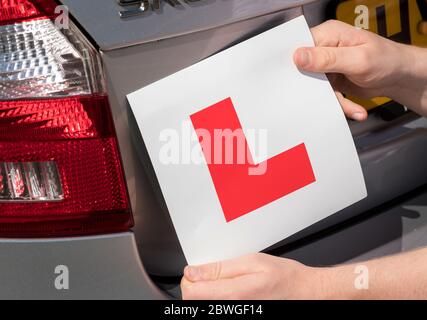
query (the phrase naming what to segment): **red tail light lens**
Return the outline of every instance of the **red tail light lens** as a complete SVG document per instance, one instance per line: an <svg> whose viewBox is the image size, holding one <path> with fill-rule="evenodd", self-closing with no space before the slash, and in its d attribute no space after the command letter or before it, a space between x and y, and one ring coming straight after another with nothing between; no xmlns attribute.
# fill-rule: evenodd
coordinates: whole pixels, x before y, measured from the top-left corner
<svg viewBox="0 0 427 320"><path fill-rule="evenodd" d="M17 22L24 19L34 19L46 17L51 17L54 13L56 5L53 1L49 0L36 0L32 1L26 0L0 0L0 23L2 24L10 22Z"/></svg>
<svg viewBox="0 0 427 320"><path fill-rule="evenodd" d="M104 89L104 82L98 54L74 26L67 30L60 32L50 19L42 18L54 11L55 2L46 0L0 0L0 22L15 20L21 22L0 26L0 237L41 237L83 235L125 231L132 227L133 223L114 127L107 96Z"/></svg>
<svg viewBox="0 0 427 320"><path fill-rule="evenodd" d="M8 141L13 142L22 140L23 137L30 137L32 141L46 141L98 138L100 139L114 137L114 131L107 96L86 96L58 99L28 100L0 101L0 136L2 141Z"/></svg>

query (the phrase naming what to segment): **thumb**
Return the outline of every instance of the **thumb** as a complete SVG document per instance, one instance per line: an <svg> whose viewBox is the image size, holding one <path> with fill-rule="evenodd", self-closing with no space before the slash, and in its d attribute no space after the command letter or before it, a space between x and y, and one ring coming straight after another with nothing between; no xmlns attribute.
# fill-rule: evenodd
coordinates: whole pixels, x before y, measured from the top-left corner
<svg viewBox="0 0 427 320"><path fill-rule="evenodd" d="M266 258L265 256L260 254L248 255L240 258L198 266L187 266L184 271L184 277L191 282L210 281L216 281L222 279L229 279L256 272L262 268L260 261Z"/></svg>
<svg viewBox="0 0 427 320"><path fill-rule="evenodd" d="M342 93L338 92L336 92L337 97L339 101L346 116L356 121L364 121L367 119L368 115L366 109L352 101L344 97Z"/></svg>
<svg viewBox="0 0 427 320"><path fill-rule="evenodd" d="M321 73L333 73L352 74L356 72L357 62L355 49L347 47L316 47L312 48L301 48L296 51L294 55L294 60L297 67L305 71ZM366 62L360 61L361 64Z"/></svg>

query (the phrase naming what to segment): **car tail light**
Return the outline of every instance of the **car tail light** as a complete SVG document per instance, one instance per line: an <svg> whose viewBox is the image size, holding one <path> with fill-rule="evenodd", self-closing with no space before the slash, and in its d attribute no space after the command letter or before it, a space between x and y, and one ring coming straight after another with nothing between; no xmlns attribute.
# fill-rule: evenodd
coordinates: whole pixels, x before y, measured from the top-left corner
<svg viewBox="0 0 427 320"><path fill-rule="evenodd" d="M34 19L41 18L52 17L54 13L56 5L54 1L50 0L32 0L34 1L26 0L0 0L0 23L2 24L15 23L27 19Z"/></svg>
<svg viewBox="0 0 427 320"><path fill-rule="evenodd" d="M59 30L52 21L56 3L52 0L0 0L0 237L43 237L84 235L124 231L132 227L133 223L119 151L104 81L101 63L97 52L71 22L68 30Z"/></svg>

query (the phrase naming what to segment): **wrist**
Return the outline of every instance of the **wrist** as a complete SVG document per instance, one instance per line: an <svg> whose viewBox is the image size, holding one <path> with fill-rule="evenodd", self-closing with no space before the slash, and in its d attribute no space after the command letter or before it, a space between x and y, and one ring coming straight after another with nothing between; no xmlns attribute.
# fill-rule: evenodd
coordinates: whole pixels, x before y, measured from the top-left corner
<svg viewBox="0 0 427 320"><path fill-rule="evenodd" d="M413 106L409 105L407 107L414 107L422 116L427 116L427 49L413 46L408 48L411 54L410 55L411 62L409 62L410 66L410 70L408 80L405 84L406 86L406 90L412 94L413 99L417 99Z"/></svg>
<svg viewBox="0 0 427 320"><path fill-rule="evenodd" d="M391 74L391 78L394 79L393 84L389 89L388 96L396 100L400 98L398 95L402 90L408 88L412 89L412 84L413 80L417 75L417 68L414 62L416 59L414 49L414 47L407 45L395 42L393 42L394 49L393 56L395 57L394 61L390 67L392 71Z"/></svg>
<svg viewBox="0 0 427 320"><path fill-rule="evenodd" d="M337 299L339 295L334 288L338 285L336 282L334 271L335 268L331 267L326 268L326 267L319 268L309 267L305 267L302 274L301 278L303 279L302 283L302 287L305 292L301 295L303 299L316 300L328 300Z"/></svg>
<svg viewBox="0 0 427 320"><path fill-rule="evenodd" d="M427 49L414 46L404 46L407 52L405 56L407 60L406 77L414 81L425 81L421 84L425 84L427 79Z"/></svg>
<svg viewBox="0 0 427 320"><path fill-rule="evenodd" d="M427 49L414 46L406 45L402 44L398 44L398 50L400 54L398 58L400 62L397 64L398 68L396 68L395 73L396 78L399 79L398 85L404 88L411 89L418 88L425 85L427 80Z"/></svg>
<svg viewBox="0 0 427 320"><path fill-rule="evenodd" d="M319 268L314 268L312 275L314 279L312 284L314 299L331 300L361 300L367 298L366 294L368 290L357 288L356 283L358 275L356 266L352 265L342 265L342 266Z"/></svg>
<svg viewBox="0 0 427 320"><path fill-rule="evenodd" d="M395 43L396 47L396 62L394 65L392 73L392 77L396 79L393 86L388 89L387 95L394 100L423 115L427 116L427 49Z"/></svg>

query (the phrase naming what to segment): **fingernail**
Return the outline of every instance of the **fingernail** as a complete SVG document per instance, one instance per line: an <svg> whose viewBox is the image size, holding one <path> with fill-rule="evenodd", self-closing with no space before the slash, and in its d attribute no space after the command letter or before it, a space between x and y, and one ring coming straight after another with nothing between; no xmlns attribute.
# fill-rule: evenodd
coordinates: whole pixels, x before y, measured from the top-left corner
<svg viewBox="0 0 427 320"><path fill-rule="evenodd" d="M306 67L310 64L311 60L311 56L309 51L307 50L300 50L299 55L299 63L300 67Z"/></svg>
<svg viewBox="0 0 427 320"><path fill-rule="evenodd" d="M189 280L196 281L198 280L200 276L200 272L199 268L195 267L188 266L187 268L186 266L185 274Z"/></svg>
<svg viewBox="0 0 427 320"><path fill-rule="evenodd" d="M361 121L365 120L365 114L361 113L355 113L352 115L352 119L356 121Z"/></svg>

